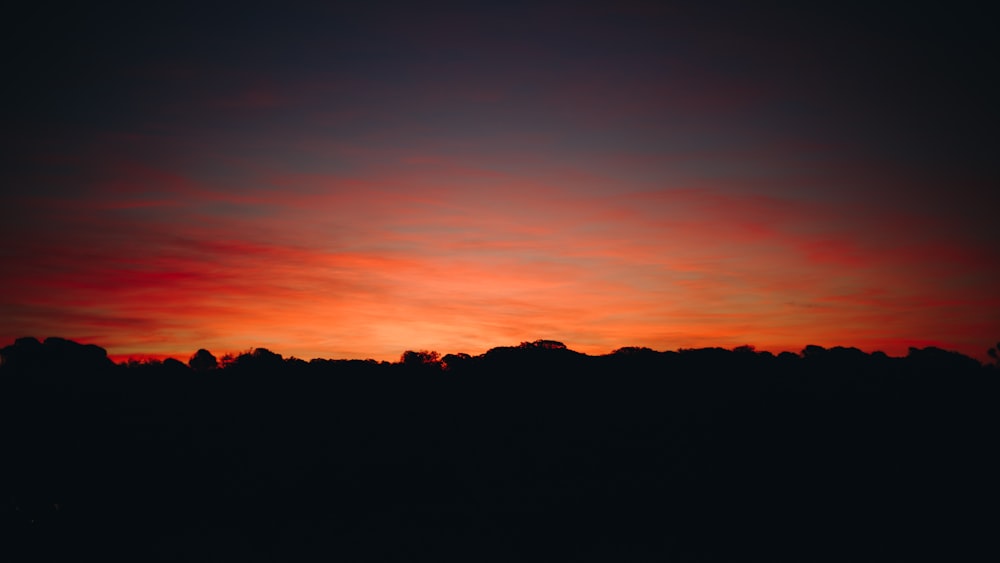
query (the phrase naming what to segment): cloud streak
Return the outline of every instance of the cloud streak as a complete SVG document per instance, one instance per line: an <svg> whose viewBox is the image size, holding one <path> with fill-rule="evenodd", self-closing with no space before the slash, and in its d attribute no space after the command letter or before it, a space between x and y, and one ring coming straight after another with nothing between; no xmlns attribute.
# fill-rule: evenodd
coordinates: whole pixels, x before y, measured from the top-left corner
<svg viewBox="0 0 1000 563"><path fill-rule="evenodd" d="M4 283L4 295L18 295L17 303L5 302L7 338L54 329L99 340L118 353L180 353L195 345L227 350L266 345L299 356L360 356L392 359L408 348L476 351L520 339L557 338L594 354L628 344L666 348L751 342L765 348L798 347L807 343L861 343L901 354L900 345L938 334L941 342L973 352L986 318L978 312L994 298L969 296L965 285L939 268L952 263L976 281L994 274L985 249L885 232L883 225L915 223L903 214L847 221L853 210L812 201L730 193L703 186L627 193L551 184L532 177L479 169L437 157L401 159L398 170L371 171L360 180L324 175L272 176L262 182L272 188L242 191L208 187L182 175L109 161L110 181L92 183L97 193L67 205L36 205L47 221L6 258L21 265ZM219 204L232 206L229 214L212 216L203 210ZM156 205L169 194L171 205Z"/></svg>

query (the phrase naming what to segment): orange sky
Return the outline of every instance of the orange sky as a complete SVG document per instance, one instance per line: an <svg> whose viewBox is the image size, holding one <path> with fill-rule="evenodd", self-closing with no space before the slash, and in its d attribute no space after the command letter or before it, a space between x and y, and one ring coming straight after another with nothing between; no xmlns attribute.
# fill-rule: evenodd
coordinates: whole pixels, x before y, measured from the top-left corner
<svg viewBox="0 0 1000 563"><path fill-rule="evenodd" d="M685 26L661 13L590 4L555 33L544 21L564 21L562 12L469 13L417 15L424 27L372 12L319 14L357 24L337 41L294 18L272 36L276 51L246 39L270 20L260 13L231 38L245 50L228 52L211 29L195 30L192 42L172 49L134 35L120 38L138 54L122 54L111 38L81 44L111 62L100 73L72 59L42 79L22 68L25 108L12 122L18 137L4 143L16 155L3 196L0 295L0 345L23 335L60 336L103 345L117 358L147 354L185 358L202 346L219 354L263 346L288 356L395 359L407 348L474 353L527 340L556 339L583 353L605 353L622 346L679 347L755 345L761 349L798 351L807 344L846 345L904 355L908 346L937 345L980 357L1000 336L1000 243L996 177L984 131L995 121L976 96L913 88L942 78L943 68L904 65L891 77L857 61L885 61L876 27L854 29L861 46L840 43L839 36L735 27L695 13ZM33 94L59 87L68 103L47 106ZM915 92L904 105L891 101L901 91Z"/></svg>

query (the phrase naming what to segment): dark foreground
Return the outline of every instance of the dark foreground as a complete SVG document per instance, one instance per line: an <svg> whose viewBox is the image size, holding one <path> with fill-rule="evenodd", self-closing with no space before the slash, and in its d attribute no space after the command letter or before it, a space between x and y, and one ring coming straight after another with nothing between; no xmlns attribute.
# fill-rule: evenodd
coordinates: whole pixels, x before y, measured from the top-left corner
<svg viewBox="0 0 1000 563"><path fill-rule="evenodd" d="M2 458L0 559L7 561L466 561L487 562L598 561L996 561L997 484L998 370L935 349L913 350L907 359L864 354L852 349L807 349L801 357L714 349L669 353L635 350L594 358L550 345L497 349L477 358L446 356L447 367L415 357L401 364L286 360L265 351L240 357L225 368L192 370L178 362L127 367L112 365L97 348L56 341L49 347L23 341L6 349L0 376Z"/></svg>

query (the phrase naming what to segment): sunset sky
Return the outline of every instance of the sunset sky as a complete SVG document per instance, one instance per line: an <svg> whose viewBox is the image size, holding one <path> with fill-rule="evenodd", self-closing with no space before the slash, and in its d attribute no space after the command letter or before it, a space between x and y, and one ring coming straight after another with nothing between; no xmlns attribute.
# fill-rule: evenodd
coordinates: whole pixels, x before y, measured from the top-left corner
<svg viewBox="0 0 1000 563"><path fill-rule="evenodd" d="M407 348L470 353L544 337L594 355L627 345L665 349L753 344L760 349L800 351L806 344L855 346L900 355L910 346L941 346L981 358L1000 337L1000 162L996 32L985 14L957 7L916 13L908 3L853 11L842 4L763 12L755 2L688 9L660 2L498 2L491 8L459 3L310 3L236 10L170 3L155 9L133 1L119 6L24 7L6 17L0 236L0 347L22 336L60 336L103 346L115 357L170 355L185 359L201 346L219 354L262 346L291 357L398 359Z"/></svg>

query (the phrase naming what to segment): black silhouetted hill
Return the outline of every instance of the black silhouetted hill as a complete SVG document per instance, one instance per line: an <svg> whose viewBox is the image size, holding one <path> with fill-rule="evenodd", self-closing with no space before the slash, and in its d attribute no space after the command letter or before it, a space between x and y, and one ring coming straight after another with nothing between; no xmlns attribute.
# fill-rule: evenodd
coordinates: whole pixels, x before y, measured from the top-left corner
<svg viewBox="0 0 1000 563"><path fill-rule="evenodd" d="M395 363L366 360L299 360L261 348L221 359L201 349L187 361L111 363L103 349L56 338L23 338L0 350L3 463L0 501L4 537L0 558L11 561L603 561L787 561L992 560L998 471L993 450L997 428L998 369L937 348L913 349L902 359L852 348L807 346L800 354L759 352L748 346L663 352L627 347L599 357L580 354L555 341L526 342L477 355L408 351Z"/></svg>

